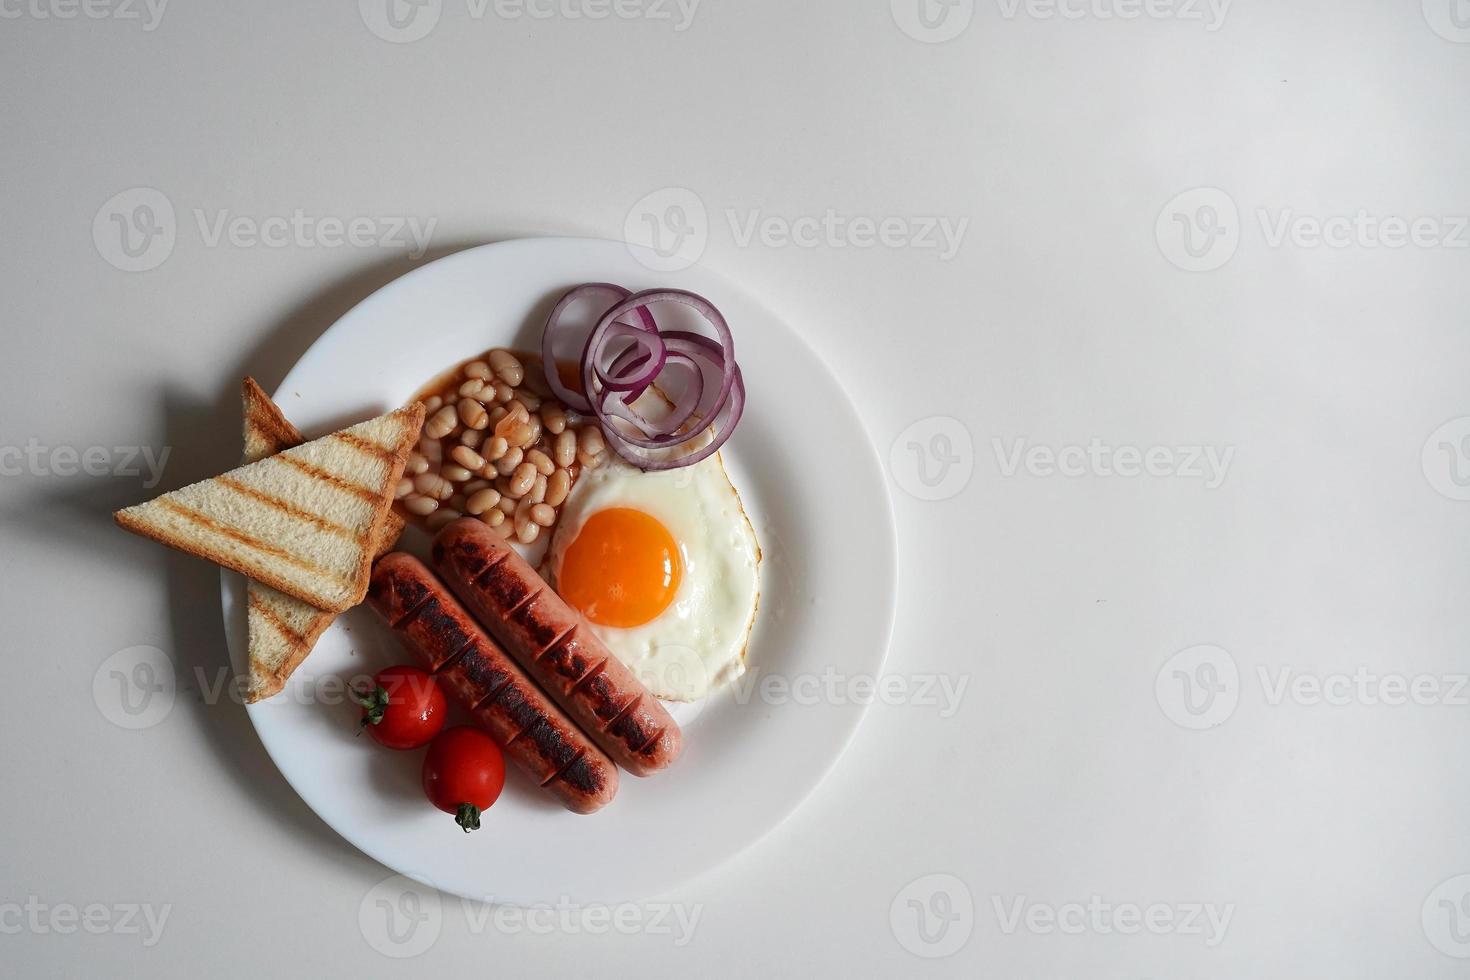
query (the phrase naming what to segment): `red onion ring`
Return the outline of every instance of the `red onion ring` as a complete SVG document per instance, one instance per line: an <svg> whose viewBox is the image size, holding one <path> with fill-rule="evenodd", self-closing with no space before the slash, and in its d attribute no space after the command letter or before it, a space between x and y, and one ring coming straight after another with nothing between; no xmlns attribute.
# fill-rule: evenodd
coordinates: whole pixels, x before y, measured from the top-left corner
<svg viewBox="0 0 1470 980"><path fill-rule="evenodd" d="M733 337L724 316L705 298L683 290L648 290L634 294L611 283L589 283L572 289L559 300L552 312L543 335L543 368L549 388L571 408L595 415L607 442L619 456L643 470L663 470L692 465L718 451L738 423L746 403L743 379L734 358ZM608 303L584 343L579 368L584 392L575 392L561 380L554 357L555 340L567 330L561 320L572 303L589 297ZM655 422L631 406L670 366L685 369L691 376L669 413ZM660 331L650 308L658 303L677 303L690 307L712 326L717 338L687 331ZM674 451L713 429L709 444L679 456ZM614 354L613 349L621 340L628 343Z"/></svg>

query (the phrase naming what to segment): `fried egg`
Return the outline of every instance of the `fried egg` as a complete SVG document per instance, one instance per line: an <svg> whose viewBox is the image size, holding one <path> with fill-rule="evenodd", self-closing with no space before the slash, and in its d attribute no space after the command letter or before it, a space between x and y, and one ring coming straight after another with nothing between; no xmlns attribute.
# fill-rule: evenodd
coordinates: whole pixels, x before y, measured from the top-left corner
<svg viewBox="0 0 1470 980"><path fill-rule="evenodd" d="M644 473L611 454L608 462L596 469L583 469L565 502L547 554L545 575L559 594L585 616L597 636L662 700L696 701L744 673L745 651L758 604L760 550L753 528L717 453L690 467Z"/></svg>

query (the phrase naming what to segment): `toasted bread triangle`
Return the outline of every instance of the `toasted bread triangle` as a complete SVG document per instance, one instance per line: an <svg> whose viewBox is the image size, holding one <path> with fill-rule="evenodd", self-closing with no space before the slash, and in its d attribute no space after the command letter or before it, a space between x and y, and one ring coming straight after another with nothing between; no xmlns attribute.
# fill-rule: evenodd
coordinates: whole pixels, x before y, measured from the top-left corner
<svg viewBox="0 0 1470 980"><path fill-rule="evenodd" d="M365 594L374 551L387 518L391 497L422 425L424 408L418 404L345 429L116 513L115 521L126 529L232 569L325 611L339 612L360 602Z"/></svg>
<svg viewBox="0 0 1470 980"><path fill-rule="evenodd" d="M308 655L319 638L337 616L251 579L247 587L247 611L249 675L246 700L252 702L275 696ZM305 440L251 376L243 381L244 441L246 462L253 462L301 444ZM404 528L404 519L390 510L373 556L377 558L391 549Z"/></svg>

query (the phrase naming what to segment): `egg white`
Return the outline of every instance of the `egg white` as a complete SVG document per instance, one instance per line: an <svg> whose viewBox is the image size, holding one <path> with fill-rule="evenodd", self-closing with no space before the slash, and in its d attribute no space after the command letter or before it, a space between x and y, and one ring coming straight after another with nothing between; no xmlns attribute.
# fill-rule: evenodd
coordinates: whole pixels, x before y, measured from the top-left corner
<svg viewBox="0 0 1470 980"><path fill-rule="evenodd" d="M632 508L657 519L677 542L683 566L682 578L669 606L650 622L628 629L590 623L594 631L660 700L697 701L744 673L746 648L759 600L760 544L717 452L692 467L645 473L615 457L597 469L583 469L564 504L546 558L545 575L556 588L565 554L591 516L609 508Z"/></svg>

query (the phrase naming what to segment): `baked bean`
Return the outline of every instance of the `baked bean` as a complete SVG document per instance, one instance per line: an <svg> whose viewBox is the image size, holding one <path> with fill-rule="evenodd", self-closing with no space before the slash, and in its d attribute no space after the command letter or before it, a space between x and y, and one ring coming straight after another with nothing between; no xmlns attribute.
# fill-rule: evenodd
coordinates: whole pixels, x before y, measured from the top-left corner
<svg viewBox="0 0 1470 980"><path fill-rule="evenodd" d="M461 398L473 398L483 391L485 384L484 380L476 379L470 379L459 386L458 393Z"/></svg>
<svg viewBox="0 0 1470 980"><path fill-rule="evenodd" d="M528 517L524 520L515 520L515 537L520 543L529 545L535 542L539 536L542 527Z"/></svg>
<svg viewBox="0 0 1470 980"><path fill-rule="evenodd" d="M542 435L542 423L539 415L531 415L525 424L529 428L530 432L528 443L533 444L538 443Z"/></svg>
<svg viewBox="0 0 1470 980"><path fill-rule="evenodd" d="M444 399L438 395L434 395L424 401L426 415L431 414L439 409L444 403Z"/></svg>
<svg viewBox="0 0 1470 980"><path fill-rule="evenodd" d="M579 465L588 469L596 469L600 467L604 461L604 454L591 455L579 450L577 457L577 461Z"/></svg>
<svg viewBox="0 0 1470 980"><path fill-rule="evenodd" d="M507 440L501 437L494 437L487 440L483 445L483 456L487 462L493 462L503 457L509 451L509 445Z"/></svg>
<svg viewBox="0 0 1470 980"><path fill-rule="evenodd" d="M488 363L482 360L476 360L466 365L464 373L467 378L482 380L489 379L492 375L492 371Z"/></svg>
<svg viewBox="0 0 1470 980"><path fill-rule="evenodd" d="M497 508L491 508L482 515L480 515L482 522L493 528L502 525L507 519L506 515Z"/></svg>
<svg viewBox="0 0 1470 980"><path fill-rule="evenodd" d="M443 456L443 447L441 441L425 436L421 438L418 451L426 458L432 468L442 462Z"/></svg>
<svg viewBox="0 0 1470 980"><path fill-rule="evenodd" d="M399 482L395 491L395 498L400 500L408 496L414 489L413 480L409 477L404 477Z"/></svg>
<svg viewBox="0 0 1470 980"><path fill-rule="evenodd" d="M524 452L520 447L511 447L495 464L496 472L502 476L508 476L522 464Z"/></svg>
<svg viewBox="0 0 1470 980"><path fill-rule="evenodd" d="M485 479L475 479L465 484L461 491L468 497L490 486L490 481Z"/></svg>
<svg viewBox="0 0 1470 980"><path fill-rule="evenodd" d="M515 396L515 389L509 385L501 384L495 385L494 401L499 404L505 404L512 400Z"/></svg>
<svg viewBox="0 0 1470 980"><path fill-rule="evenodd" d="M533 393L522 388L517 390L516 397L530 412L537 412L542 404L541 399Z"/></svg>
<svg viewBox="0 0 1470 980"><path fill-rule="evenodd" d="M548 478L538 473L535 478L531 489L526 496L534 503L540 503L544 501L548 487Z"/></svg>
<svg viewBox="0 0 1470 980"><path fill-rule="evenodd" d="M430 472L418 475L414 479L414 486L418 493L440 501L447 500L454 492L453 486L449 481L439 474Z"/></svg>
<svg viewBox="0 0 1470 980"><path fill-rule="evenodd" d="M540 414L544 427L552 434L559 435L566 429L567 421L565 409L558 402L548 401L542 404Z"/></svg>
<svg viewBox="0 0 1470 980"><path fill-rule="evenodd" d="M485 407L474 399L462 399L457 404L459 418L470 428L478 430L486 429L488 425L488 417Z"/></svg>
<svg viewBox="0 0 1470 980"><path fill-rule="evenodd" d="M524 448L531 446L534 441L535 434L531 426L525 423L517 423L509 428L505 433L505 437L512 446L518 446Z"/></svg>
<svg viewBox="0 0 1470 980"><path fill-rule="evenodd" d="M420 474L426 472L429 468L429 461L424 455L416 451L410 453L404 472L411 476Z"/></svg>
<svg viewBox="0 0 1470 980"><path fill-rule="evenodd" d="M556 467L552 459L539 449L530 449L526 454L526 461L532 464L540 474L548 476L553 473Z"/></svg>
<svg viewBox="0 0 1470 980"><path fill-rule="evenodd" d="M431 439L441 439L451 434L457 425L457 413L452 406L445 405L436 411L424 426L423 433Z"/></svg>
<svg viewBox="0 0 1470 980"><path fill-rule="evenodd" d="M484 467L486 460L480 454L470 447L462 445L451 450L451 456L455 462L466 469L478 471Z"/></svg>
<svg viewBox="0 0 1470 980"><path fill-rule="evenodd" d="M482 443L485 437L485 432L471 429L466 429L460 435L460 440L461 444L472 449L478 449Z"/></svg>
<svg viewBox="0 0 1470 980"><path fill-rule="evenodd" d="M474 471L454 463L450 463L442 466L440 471L442 476L455 483L463 483L469 480L475 475Z"/></svg>
<svg viewBox="0 0 1470 980"><path fill-rule="evenodd" d="M554 507L560 506L566 500L571 484L571 477L567 470L559 468L548 479L545 502Z"/></svg>
<svg viewBox="0 0 1470 980"><path fill-rule="evenodd" d="M410 494L403 502L404 509L415 516L426 517L434 513L439 508L439 501L431 497L418 494Z"/></svg>
<svg viewBox="0 0 1470 980"><path fill-rule="evenodd" d="M576 434L570 430L564 430L557 437L553 444L553 454L556 465L563 468L571 465L576 460L578 440Z"/></svg>
<svg viewBox="0 0 1470 980"><path fill-rule="evenodd" d="M438 531L448 524L460 518L462 514L452 509L446 508L437 511L426 519L426 526L429 531Z"/></svg>
<svg viewBox="0 0 1470 980"><path fill-rule="evenodd" d="M516 469L511 477L510 484L512 495L519 498L524 496L532 487L538 474L533 464L525 462Z"/></svg>
<svg viewBox="0 0 1470 980"><path fill-rule="evenodd" d="M549 527L555 523L557 515L554 508L544 503L535 503L530 510L531 520L543 527Z"/></svg>
<svg viewBox="0 0 1470 980"><path fill-rule="evenodd" d="M593 426L586 426L579 431L578 440L580 450L590 456L595 456L601 453L605 448L605 441L600 428Z"/></svg>
<svg viewBox="0 0 1470 980"><path fill-rule="evenodd" d="M501 499L495 507L508 517L513 515L518 504L517 500L508 496L502 495Z"/></svg>
<svg viewBox="0 0 1470 980"><path fill-rule="evenodd" d="M508 351L498 349L490 352L488 360L490 366L499 380L512 387L519 386L525 378L525 372L524 367L518 359Z"/></svg>
<svg viewBox="0 0 1470 980"><path fill-rule="evenodd" d="M490 526L501 538L509 540L513 535L514 531L514 522L510 520L505 520L497 524Z"/></svg>
<svg viewBox="0 0 1470 980"><path fill-rule="evenodd" d="M479 516L490 510L495 509L501 498L500 492L492 488L487 488L478 491L467 499L466 509L468 513L475 516Z"/></svg>

